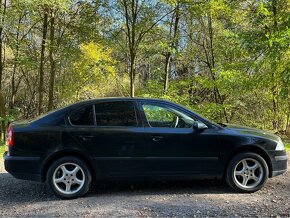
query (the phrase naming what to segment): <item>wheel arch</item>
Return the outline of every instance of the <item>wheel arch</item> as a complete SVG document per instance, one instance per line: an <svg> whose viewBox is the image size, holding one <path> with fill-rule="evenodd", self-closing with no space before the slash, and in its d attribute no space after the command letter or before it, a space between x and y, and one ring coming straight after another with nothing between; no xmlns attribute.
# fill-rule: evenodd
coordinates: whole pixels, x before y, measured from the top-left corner
<svg viewBox="0 0 290 218"><path fill-rule="evenodd" d="M46 159L42 167L41 172L41 180L42 182L46 181L47 172L52 163L58 159L59 159L66 156L71 156L76 157L84 161L87 165L91 173L92 178L94 181L95 177L95 170L92 163L86 156L82 154L78 151L70 150L66 150L64 151L60 151L55 153Z"/></svg>
<svg viewBox="0 0 290 218"><path fill-rule="evenodd" d="M266 161L269 171L269 178L273 177L272 176L272 167L271 160L269 156L265 150L257 146L253 145L249 145L247 146L242 146L236 149L229 157L226 162L226 164L223 171L223 176L227 175L226 174L227 169L230 162L234 157L235 156L240 153L249 152L255 153L259 155Z"/></svg>

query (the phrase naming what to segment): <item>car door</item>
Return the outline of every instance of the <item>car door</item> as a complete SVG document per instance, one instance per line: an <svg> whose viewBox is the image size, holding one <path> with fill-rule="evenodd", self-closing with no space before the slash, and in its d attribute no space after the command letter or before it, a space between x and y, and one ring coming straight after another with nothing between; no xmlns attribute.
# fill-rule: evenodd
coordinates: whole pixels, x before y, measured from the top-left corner
<svg viewBox="0 0 290 218"><path fill-rule="evenodd" d="M97 175L101 174L104 176L130 176L140 174L140 167L138 167L138 161L136 162L137 157L144 156L145 150L143 136L144 138L144 129L141 123L136 106L134 101L108 101L104 102L98 102L93 105L87 106L87 114L90 114L89 117L93 116L93 125L84 126L83 123L86 119L84 116L80 116L76 110L70 117L70 120L72 124L69 130L72 135L80 144L83 148L91 157L97 169ZM79 118L74 118L75 114ZM82 108L78 110L85 111Z"/></svg>
<svg viewBox="0 0 290 218"><path fill-rule="evenodd" d="M217 174L218 166L217 141L215 129L210 128L200 131L192 127L198 120L197 118L190 115L174 106L162 103L146 101L142 101L139 105L144 121L146 136L146 145L148 146L147 161L148 168L151 174L160 176L165 175L208 175L213 175Z"/></svg>

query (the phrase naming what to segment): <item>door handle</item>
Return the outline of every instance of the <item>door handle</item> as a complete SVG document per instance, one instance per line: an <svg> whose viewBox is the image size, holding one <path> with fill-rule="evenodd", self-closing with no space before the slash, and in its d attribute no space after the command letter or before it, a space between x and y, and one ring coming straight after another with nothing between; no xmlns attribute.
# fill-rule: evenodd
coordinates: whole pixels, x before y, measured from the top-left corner
<svg viewBox="0 0 290 218"><path fill-rule="evenodd" d="M163 139L163 136L153 136L152 140L155 142L157 142Z"/></svg>
<svg viewBox="0 0 290 218"><path fill-rule="evenodd" d="M80 136L78 137L85 141L89 141L95 136Z"/></svg>

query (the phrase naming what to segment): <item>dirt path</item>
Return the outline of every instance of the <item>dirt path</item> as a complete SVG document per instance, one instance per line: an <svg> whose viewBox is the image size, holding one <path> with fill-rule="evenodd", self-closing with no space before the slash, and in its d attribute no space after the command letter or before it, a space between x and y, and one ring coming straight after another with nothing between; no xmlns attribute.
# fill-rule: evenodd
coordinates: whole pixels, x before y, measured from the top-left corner
<svg viewBox="0 0 290 218"><path fill-rule="evenodd" d="M249 217L290 216L290 172L278 177L269 180L262 190L252 194L241 194L233 192L224 182L220 181L163 182L121 183L100 184L93 187L92 191L84 197L79 199L62 201L58 199L48 191L45 185L37 183L15 179L4 171L2 161L0 162L0 216L22 216L67 216L81 216L85 217L106 216L124 216L137 217L149 216L172 217L189 216L193 217L210 216L226 216L233 217L238 216Z"/></svg>

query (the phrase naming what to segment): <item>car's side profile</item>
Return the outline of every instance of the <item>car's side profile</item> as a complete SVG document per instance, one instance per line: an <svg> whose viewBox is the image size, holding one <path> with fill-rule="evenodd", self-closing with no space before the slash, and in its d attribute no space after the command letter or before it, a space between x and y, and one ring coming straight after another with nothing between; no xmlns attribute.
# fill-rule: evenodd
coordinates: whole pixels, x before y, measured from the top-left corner
<svg viewBox="0 0 290 218"><path fill-rule="evenodd" d="M4 154L5 164L5 169L16 178L46 182L56 195L65 198L74 198L86 194L93 180L123 178L146 179L189 178L225 178L230 186L238 191L247 192L253 192L258 190L263 186L267 179L283 173L287 170L287 155L282 142L278 136L259 130L236 126L216 124L191 111L180 105L167 101L155 99L131 98L107 98L80 102L50 113L31 122L13 123L8 127L7 142L8 151Z"/></svg>

